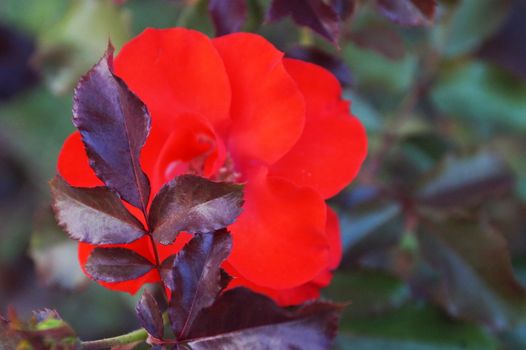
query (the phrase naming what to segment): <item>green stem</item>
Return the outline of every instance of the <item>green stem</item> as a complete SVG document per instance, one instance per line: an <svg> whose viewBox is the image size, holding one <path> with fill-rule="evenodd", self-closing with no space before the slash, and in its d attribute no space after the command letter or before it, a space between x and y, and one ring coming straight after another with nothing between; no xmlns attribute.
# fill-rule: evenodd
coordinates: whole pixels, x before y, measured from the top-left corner
<svg viewBox="0 0 526 350"><path fill-rule="evenodd" d="M110 338L103 339L99 340L89 341L85 341L81 342L81 350L94 350L105 349L113 347L113 346L129 344L137 342L144 341L148 338L148 334L145 329L142 328L126 334Z"/></svg>

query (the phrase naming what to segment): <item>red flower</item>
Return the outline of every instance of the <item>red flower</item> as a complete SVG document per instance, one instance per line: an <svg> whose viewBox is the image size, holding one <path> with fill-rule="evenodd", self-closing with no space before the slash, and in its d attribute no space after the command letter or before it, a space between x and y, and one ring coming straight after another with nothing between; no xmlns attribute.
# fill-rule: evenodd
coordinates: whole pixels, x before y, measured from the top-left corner
<svg viewBox="0 0 526 350"><path fill-rule="evenodd" d="M180 174L193 173L215 179L245 183L245 203L242 214L230 228L233 238L233 250L224 268L234 276L233 285L245 285L269 295L282 304L293 304L317 297L321 288L329 283L332 271L341 259L341 246L337 218L324 201L339 192L355 177L366 154L366 135L360 122L349 114L349 103L341 99L341 89L336 79L325 70L315 65L287 58L263 38L255 34L238 33L211 40L199 32L177 28L164 30L148 29L124 46L114 62L114 70L145 103L152 117L152 129L141 155L141 163L151 182L153 197L163 184ZM75 132L65 141L58 160L58 172L73 186L91 187L102 184L90 167L79 133ZM160 281L158 272L154 270L136 280L116 283L98 282L109 288L134 293L143 283ZM154 261L153 248L147 236L124 246ZM171 246L157 246L161 260L177 252L189 239L189 235L182 233ZM94 245L79 243L79 259L83 268ZM137 209L127 206L140 219Z"/></svg>

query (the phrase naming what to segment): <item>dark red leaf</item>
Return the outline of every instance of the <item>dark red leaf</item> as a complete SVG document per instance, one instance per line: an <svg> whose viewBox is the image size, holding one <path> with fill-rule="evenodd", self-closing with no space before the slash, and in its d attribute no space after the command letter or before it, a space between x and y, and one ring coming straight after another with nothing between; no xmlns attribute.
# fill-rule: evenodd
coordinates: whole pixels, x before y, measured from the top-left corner
<svg viewBox="0 0 526 350"><path fill-rule="evenodd" d="M342 306L330 303L322 302L311 303L293 310L281 308L270 299L266 297L252 292L244 288L236 288L221 295L213 306L203 311L196 320L194 328L189 334L187 343L193 349L252 349L256 350L271 349L329 349L336 334Z"/></svg>
<svg viewBox="0 0 526 350"><path fill-rule="evenodd" d="M416 195L419 204L434 207L458 207L477 204L485 199L513 189L515 182L514 176L501 157L489 152L481 152L469 157L449 157L435 167L426 177L419 187Z"/></svg>
<svg viewBox="0 0 526 350"><path fill-rule="evenodd" d="M212 232L230 225L240 213L243 202L242 186L228 183L218 183L193 175L182 175L165 184L153 200L149 214L149 221L155 240L163 244L171 244L179 232L183 231L194 233Z"/></svg>
<svg viewBox="0 0 526 350"><path fill-rule="evenodd" d="M377 5L380 13L392 21L399 24L409 26L413 26L430 25L434 20L436 9L436 0L377 0Z"/></svg>
<svg viewBox="0 0 526 350"><path fill-rule="evenodd" d="M167 288L174 291L174 284L172 276L172 268L175 258L178 254L174 254L165 259L162 263L160 269L160 273L161 279ZM232 277L222 269L221 270L220 289L222 290L227 287L232 278Z"/></svg>
<svg viewBox="0 0 526 350"><path fill-rule="evenodd" d="M85 267L86 271L96 280L107 282L118 282L132 280L144 275L153 268L153 264L145 258L131 250L123 248L95 248L89 257Z"/></svg>
<svg viewBox="0 0 526 350"><path fill-rule="evenodd" d="M142 224L131 214L127 210L116 195L106 187L84 188L73 187L66 183L60 176L56 176L50 183L53 199L53 208L59 225L74 239L93 244L120 244L132 242L145 234Z"/></svg>
<svg viewBox="0 0 526 350"><path fill-rule="evenodd" d="M32 40L21 33L15 31L10 28L0 24L0 100L4 100L14 95L33 84L37 79L37 75L31 64L31 58L34 54L34 44Z"/></svg>
<svg viewBox="0 0 526 350"><path fill-rule="evenodd" d="M526 12L526 2L521 0L516 0L512 2L512 7L504 23L494 36L484 43L478 54L483 58L499 65L522 79L526 80L526 52L526 45L516 44L526 42L526 21L524 21L524 15Z"/></svg>
<svg viewBox="0 0 526 350"><path fill-rule="evenodd" d="M349 86L352 82L351 72L346 65L340 58L314 47L295 46L286 51L286 56L292 58L303 60L322 66L331 72L339 81L344 86Z"/></svg>
<svg viewBox="0 0 526 350"><path fill-rule="evenodd" d="M99 178L110 188L116 191L124 200L137 207L145 210L149 197L150 187L148 179L140 167L139 156L150 129L150 117L145 106L139 98L131 92L123 81L113 74L113 48L110 43L107 51L100 61L85 75L81 79L75 90L73 110L73 122L80 132L92 167Z"/></svg>
<svg viewBox="0 0 526 350"><path fill-rule="evenodd" d="M507 243L503 235L488 225L464 218L452 216L451 218L436 220L423 220L417 236L423 259L432 271L432 275L420 283L434 301L444 308L453 317L472 321L499 330L509 327L522 318L526 309L526 290L516 278L512 265Z"/></svg>
<svg viewBox="0 0 526 350"><path fill-rule="evenodd" d="M191 329L195 319L201 310L212 305L223 286L220 265L229 255L232 242L229 233L224 230L214 233L197 234L177 255L174 262L172 272L174 288L171 297L169 307L169 313L172 329L177 338L182 340Z"/></svg>
<svg viewBox="0 0 526 350"><path fill-rule="evenodd" d="M166 285L165 286L171 290L175 290L174 289L172 274L172 269L174 261L177 255L178 254L173 254L164 260L161 264L159 271L161 278L162 282Z"/></svg>
<svg viewBox="0 0 526 350"><path fill-rule="evenodd" d="M286 16L290 15L297 24L307 26L322 36L335 43L338 39L340 31L340 18L333 8L321 0L273 0L267 15L267 21L273 21L278 20Z"/></svg>
<svg viewBox="0 0 526 350"><path fill-rule="evenodd" d="M247 9L246 0L210 0L208 6L209 11L211 15L214 24L216 36L219 36L239 31L245 22L247 15Z"/></svg>
<svg viewBox="0 0 526 350"><path fill-rule="evenodd" d="M160 310L159 306L152 294L147 291L146 290L143 294L136 307L136 312L138 317L140 321L141 326L146 329L149 334L158 339L162 339L164 334L164 328L162 314Z"/></svg>

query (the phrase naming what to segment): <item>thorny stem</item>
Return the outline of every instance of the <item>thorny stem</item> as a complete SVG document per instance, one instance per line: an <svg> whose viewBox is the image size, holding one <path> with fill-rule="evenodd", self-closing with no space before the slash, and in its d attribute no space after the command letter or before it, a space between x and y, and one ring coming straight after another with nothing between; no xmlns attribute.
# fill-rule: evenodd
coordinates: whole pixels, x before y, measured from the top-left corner
<svg viewBox="0 0 526 350"><path fill-rule="evenodd" d="M80 349L85 350L94 350L105 349L110 348L114 346L123 345L129 344L137 342L146 341L148 337L148 334L144 328L142 328L126 334L110 338L103 339L99 340L89 341L83 341L80 345Z"/></svg>

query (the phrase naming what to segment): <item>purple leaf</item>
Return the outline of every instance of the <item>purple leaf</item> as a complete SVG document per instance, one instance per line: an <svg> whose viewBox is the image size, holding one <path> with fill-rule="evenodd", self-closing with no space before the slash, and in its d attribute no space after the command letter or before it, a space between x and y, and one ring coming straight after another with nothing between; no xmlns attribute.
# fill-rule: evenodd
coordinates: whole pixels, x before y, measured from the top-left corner
<svg viewBox="0 0 526 350"><path fill-rule="evenodd" d="M436 0L377 0L377 6L380 13L390 20L401 25L412 26L430 25L434 20L436 9Z"/></svg>
<svg viewBox="0 0 526 350"><path fill-rule="evenodd" d="M53 199L53 207L58 223L73 239L92 244L122 244L131 242L143 236L145 232L142 225L124 206L118 197L106 187L84 188L73 187L66 183L60 176L56 176L50 183Z"/></svg>
<svg viewBox="0 0 526 350"><path fill-rule="evenodd" d="M426 291L430 298L444 308L451 316L484 325L491 329L502 330L514 324L523 317L526 306L526 290L515 275L506 238L501 232L488 225L485 218L478 222L457 214L446 218L422 220L417 236L422 258L429 269L427 278L421 281L419 287Z"/></svg>
<svg viewBox="0 0 526 350"><path fill-rule="evenodd" d="M35 46L33 40L5 25L0 24L0 100L4 100L13 96L24 89L32 85L37 79L37 75L31 63L31 57L34 56Z"/></svg>
<svg viewBox="0 0 526 350"><path fill-rule="evenodd" d="M145 106L139 98L131 92L123 81L113 74L113 48L110 43L107 51L100 61L85 75L81 79L75 90L73 110L73 122L80 132L92 167L99 178L110 188L115 191L127 202L145 211L149 197L150 187L148 179L142 170L140 165L139 156L150 129L150 117Z"/></svg>
<svg viewBox="0 0 526 350"><path fill-rule="evenodd" d="M147 291L145 291L142 296L137 305L136 308L137 315L140 321L141 326L146 329L149 334L158 339L163 339L164 328L162 314L160 310L159 306L152 294Z"/></svg>
<svg viewBox="0 0 526 350"><path fill-rule="evenodd" d="M165 184L153 200L149 214L149 219L155 240L163 244L171 244L179 232L184 231L191 233L199 233L216 231L233 223L240 213L243 202L242 186L226 183L218 183L193 175L182 175Z"/></svg>
<svg viewBox="0 0 526 350"><path fill-rule="evenodd" d="M150 271L154 266L150 261L133 251L123 248L95 248L89 257L85 267L86 271L95 279L99 281L110 282L121 282L135 279L144 275Z"/></svg>
<svg viewBox="0 0 526 350"><path fill-rule="evenodd" d="M239 31L245 22L247 14L247 9L246 0L210 0L208 6L214 24L216 36L219 36Z"/></svg>
<svg viewBox="0 0 526 350"><path fill-rule="evenodd" d="M526 62L526 45L517 45L517 43L522 43L526 42L526 21L524 21L524 15L526 12L526 1L516 0L512 2L512 6L506 19L495 34L483 44L477 55L492 62L504 68L521 79L526 80L526 65L523 63ZM506 2L501 2L501 6L505 6Z"/></svg>
<svg viewBox="0 0 526 350"><path fill-rule="evenodd" d="M490 152L480 152L468 157L455 157L451 156L447 158L430 171L417 188L416 197L419 204L429 207L444 208L451 208L477 205L489 198L512 191L515 185L514 175L501 157Z"/></svg>
<svg viewBox="0 0 526 350"><path fill-rule="evenodd" d="M161 279L164 284L168 289L173 290L174 290L173 280L172 275L172 268L177 254L173 254L164 260L161 264L159 271Z"/></svg>
<svg viewBox="0 0 526 350"><path fill-rule="evenodd" d="M62 320L61 316L59 314L56 310L45 308L41 309L33 310L32 313L34 318L37 323L45 321L51 319L58 320Z"/></svg>
<svg viewBox="0 0 526 350"><path fill-rule="evenodd" d="M281 308L270 299L266 297L252 292L244 288L237 288L226 292L219 298L213 306L203 311L196 320L194 328L189 334L187 344L193 349L262 349L329 349L336 334L340 316L343 306L324 302L311 303L293 310Z"/></svg>
<svg viewBox="0 0 526 350"><path fill-rule="evenodd" d="M292 58L303 60L319 65L330 71L339 81L344 86L349 86L352 82L351 72L341 58L328 53L314 47L309 47L295 46L286 51L286 56Z"/></svg>
<svg viewBox="0 0 526 350"><path fill-rule="evenodd" d="M229 233L225 231L221 231L214 233L197 234L176 257L173 266L172 272L174 289L172 293L169 308L169 313L172 329L178 339L183 339L187 333L191 329L195 319L201 310L212 305L223 286L220 265L229 255L232 242Z"/></svg>
<svg viewBox="0 0 526 350"><path fill-rule="evenodd" d="M340 31L340 18L333 8L325 3L321 0L273 0L270 7L266 20L270 22L281 19L286 16L290 15L297 24L307 26L322 36L336 44Z"/></svg>
<svg viewBox="0 0 526 350"><path fill-rule="evenodd" d="M335 12L337 13L341 20L345 20L349 18L354 14L357 4L356 0L331 0L330 3Z"/></svg>
<svg viewBox="0 0 526 350"><path fill-rule="evenodd" d="M172 268L177 254L174 254L165 259L162 263L159 270L162 281L169 290L174 290L174 282L172 276ZM220 274L221 272L220 281L220 289L222 290L227 287L227 286L232 279L232 277L221 268Z"/></svg>

